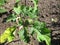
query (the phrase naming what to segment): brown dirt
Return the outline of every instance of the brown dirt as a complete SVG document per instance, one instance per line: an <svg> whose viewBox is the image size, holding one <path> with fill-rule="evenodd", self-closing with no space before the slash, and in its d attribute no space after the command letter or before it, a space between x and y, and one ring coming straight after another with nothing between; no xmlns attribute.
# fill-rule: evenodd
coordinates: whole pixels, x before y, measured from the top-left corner
<svg viewBox="0 0 60 45"><path fill-rule="evenodd" d="M51 39L52 37L51 45L60 45L60 0L39 0L38 4L38 8L40 12L39 13L40 16L39 20L42 21L46 22L47 24L47 26L50 30L51 28ZM5 14L0 14L0 34L2 34L6 28L12 26L14 24L12 22L6 23L7 22L2 23L4 18L5 18L10 14L8 13L3 13ZM43 45L45 44L40 44L35 40L32 39L31 44L25 44L24 42L20 41L9 43L9 45L21 45L19 44L26 45ZM9 0L7 4L6 3L5 7L8 11L9 13L11 9L12 11L13 6L14 8L15 0ZM33 3L31 1L27 0L21 0L21 3L26 5L29 6L29 5L33 6ZM51 20L54 19L55 21L55 22ZM17 36L17 38L18 38L18 37ZM32 44L33 43L35 44Z"/></svg>

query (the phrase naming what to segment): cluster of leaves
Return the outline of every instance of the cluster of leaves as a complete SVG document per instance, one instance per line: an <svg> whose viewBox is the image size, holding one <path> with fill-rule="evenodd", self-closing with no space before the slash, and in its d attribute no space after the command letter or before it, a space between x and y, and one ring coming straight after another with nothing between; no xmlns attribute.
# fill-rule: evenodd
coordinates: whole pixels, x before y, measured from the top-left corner
<svg viewBox="0 0 60 45"><path fill-rule="evenodd" d="M18 25L19 29L20 27L21 29L20 28L18 33L20 37L20 39L26 42L29 42L30 40L30 36L33 36L34 34L38 35L36 36L37 38L36 39L40 42L45 41L46 43L46 45L50 45L50 41L51 39L50 35L50 31L46 26L45 22L42 22L38 21L38 7L37 9L38 5L38 0L32 0L34 4L34 7L29 6L21 5L18 4L19 0L15 1L17 2L17 6L14 7L12 11L13 11L11 15L8 17L7 18L6 22L8 22L13 21L17 23L16 28ZM22 29L21 27L22 25Z"/></svg>
<svg viewBox="0 0 60 45"><path fill-rule="evenodd" d="M44 41L46 42L46 45L50 45L50 31L47 27L46 29L46 24L43 22L35 21L34 23L34 27L35 31L37 34L37 38L39 42Z"/></svg>
<svg viewBox="0 0 60 45"><path fill-rule="evenodd" d="M50 41L51 39L50 39L50 30L48 28L46 28L46 24L44 22L41 22L36 20L31 25L28 25L28 27L26 26L24 28L19 31L19 35L21 40L21 39L28 42L29 38L26 38L32 36L35 34L37 35L37 38L36 38L39 42L45 41L46 42L46 45L50 45ZM27 30L29 30L27 31ZM29 35L27 36L27 35ZM29 32L28 32L29 31ZM26 36L26 37L25 36Z"/></svg>
<svg viewBox="0 0 60 45"><path fill-rule="evenodd" d="M20 18L25 17L23 18L27 17L31 18L34 19L32 18L37 18L38 11L37 8L37 4L34 0L33 3L34 1L34 7L28 6L30 7L23 5L19 5L17 4L16 8L15 6L13 10L14 14L13 12L7 19L7 22L12 21L10 20L15 21L16 21L17 16L18 17L22 17Z"/></svg>

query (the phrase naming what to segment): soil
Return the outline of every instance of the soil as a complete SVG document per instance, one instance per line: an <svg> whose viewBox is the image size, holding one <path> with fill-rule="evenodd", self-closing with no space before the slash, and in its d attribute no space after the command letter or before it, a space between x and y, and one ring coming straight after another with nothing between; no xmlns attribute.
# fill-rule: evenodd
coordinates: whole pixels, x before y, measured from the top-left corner
<svg viewBox="0 0 60 45"><path fill-rule="evenodd" d="M60 0L38 0L38 6L39 14L37 15L40 15L39 18L40 16L39 20L42 21L46 22L47 23L47 27L51 30L51 45L60 45ZM2 34L6 28L11 26L15 24L12 22L7 23L4 21L6 17L10 14L12 9L13 9L15 2L15 0L9 0L7 4L4 5L5 9L6 8L8 12L3 14L0 14L0 34ZM20 41L17 39L14 40L18 40L8 44L9 45L21 45L19 44L26 45L45 45L45 43L41 42L43 43L39 43L38 41L31 38L31 42L28 44L27 44L22 41ZM27 0L21 0L21 2L19 3L29 6L29 5L33 6L33 3L31 1ZM18 37L19 36L15 37L18 38ZM5 43L5 45L6 45L6 44Z"/></svg>

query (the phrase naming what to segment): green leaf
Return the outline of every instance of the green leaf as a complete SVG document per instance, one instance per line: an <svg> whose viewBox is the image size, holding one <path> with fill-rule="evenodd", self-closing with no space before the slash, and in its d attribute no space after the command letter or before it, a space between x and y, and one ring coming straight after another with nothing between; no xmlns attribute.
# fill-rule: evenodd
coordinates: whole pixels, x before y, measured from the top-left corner
<svg viewBox="0 0 60 45"><path fill-rule="evenodd" d="M10 15L9 15L6 20L6 22L15 21L16 19L16 15L14 14Z"/></svg>
<svg viewBox="0 0 60 45"><path fill-rule="evenodd" d="M32 36L34 33L34 29L35 31L34 27L30 27L29 32Z"/></svg>
<svg viewBox="0 0 60 45"><path fill-rule="evenodd" d="M34 4L38 4L38 0L32 0Z"/></svg>
<svg viewBox="0 0 60 45"><path fill-rule="evenodd" d="M14 34L13 34L16 29L16 27L14 25L13 27L7 28L4 32L0 37L0 44L5 42L8 41L9 42L13 40Z"/></svg>
<svg viewBox="0 0 60 45"><path fill-rule="evenodd" d="M19 23L18 24L19 26L23 25L23 21L22 18L19 18Z"/></svg>
<svg viewBox="0 0 60 45"><path fill-rule="evenodd" d="M17 3L21 0L16 0L16 4Z"/></svg>
<svg viewBox="0 0 60 45"><path fill-rule="evenodd" d="M34 18L36 18L37 17L35 13L33 13L29 12L28 16L33 19Z"/></svg>
<svg viewBox="0 0 60 45"><path fill-rule="evenodd" d="M27 19L28 23L31 24L33 23L33 20L31 19Z"/></svg>
<svg viewBox="0 0 60 45"><path fill-rule="evenodd" d="M27 7L26 6L22 6L22 11L24 12L21 12L25 15L27 15Z"/></svg>
<svg viewBox="0 0 60 45"><path fill-rule="evenodd" d="M44 34L45 34L52 33L50 32L52 31L47 28L43 28L42 30L41 28L41 33Z"/></svg>
<svg viewBox="0 0 60 45"><path fill-rule="evenodd" d="M51 37L50 37L46 35L43 36L46 38L45 41L47 45L51 45Z"/></svg>
<svg viewBox="0 0 60 45"><path fill-rule="evenodd" d="M0 0L0 6L5 4L5 0Z"/></svg>
<svg viewBox="0 0 60 45"><path fill-rule="evenodd" d="M7 41L9 42L13 41L15 36L13 34L11 35L7 38Z"/></svg>
<svg viewBox="0 0 60 45"><path fill-rule="evenodd" d="M7 11L7 10L1 7L0 8L0 13L8 12Z"/></svg>
<svg viewBox="0 0 60 45"><path fill-rule="evenodd" d="M21 7L19 5L18 7L14 7L13 11L18 15L21 13Z"/></svg>
<svg viewBox="0 0 60 45"><path fill-rule="evenodd" d="M27 32L24 28L23 30L20 30L18 34L19 34L20 39L24 41L25 42L29 42L30 40Z"/></svg>
<svg viewBox="0 0 60 45"><path fill-rule="evenodd" d="M51 39L52 38L46 35L41 34L38 30L35 30L35 31L37 34L37 40L40 42L45 41L46 43L46 45L50 45Z"/></svg>
<svg viewBox="0 0 60 45"><path fill-rule="evenodd" d="M45 28L46 28L46 24L44 22L36 21L38 20L34 21L33 27L34 26L37 30L41 30Z"/></svg>
<svg viewBox="0 0 60 45"><path fill-rule="evenodd" d="M18 33L21 40L24 40L24 30L20 30Z"/></svg>

